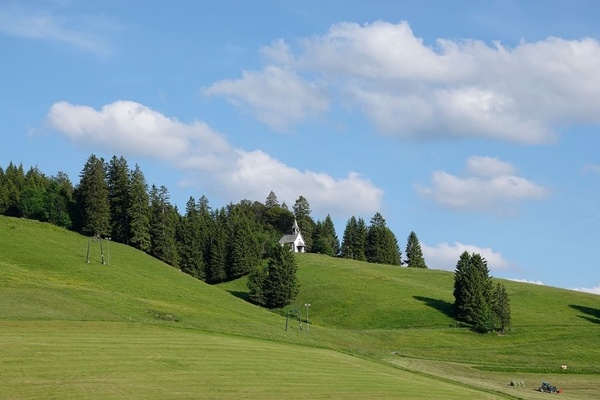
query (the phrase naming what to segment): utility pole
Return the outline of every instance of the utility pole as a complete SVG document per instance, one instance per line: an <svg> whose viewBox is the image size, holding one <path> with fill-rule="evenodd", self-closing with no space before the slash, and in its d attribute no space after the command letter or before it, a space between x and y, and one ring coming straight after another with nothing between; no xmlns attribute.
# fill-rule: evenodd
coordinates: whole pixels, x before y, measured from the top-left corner
<svg viewBox="0 0 600 400"><path fill-rule="evenodd" d="M306 311L306 317L307 333L309 333L309 307L312 305L309 303L305 303Z"/></svg>

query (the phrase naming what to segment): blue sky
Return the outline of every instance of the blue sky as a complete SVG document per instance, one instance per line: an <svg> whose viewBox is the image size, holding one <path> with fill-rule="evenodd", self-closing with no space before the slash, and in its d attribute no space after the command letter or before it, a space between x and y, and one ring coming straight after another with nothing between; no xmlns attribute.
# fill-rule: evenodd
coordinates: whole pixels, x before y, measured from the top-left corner
<svg viewBox="0 0 600 400"><path fill-rule="evenodd" d="M4 167L11 161L37 167L49 175L65 171L75 184L88 156L124 155L131 167L139 164L149 183L168 187L172 202L183 209L188 197L206 195L214 208L245 199L263 201L271 190L291 207L301 194L308 199L315 221L331 213L340 239L351 215L369 220L379 210L404 250L410 230L418 234L428 266L452 271L462 250L479 252L486 258L493 276L600 293L600 136L600 5L595 1L305 1L4 1L0 3L0 137L0 163Z"/></svg>

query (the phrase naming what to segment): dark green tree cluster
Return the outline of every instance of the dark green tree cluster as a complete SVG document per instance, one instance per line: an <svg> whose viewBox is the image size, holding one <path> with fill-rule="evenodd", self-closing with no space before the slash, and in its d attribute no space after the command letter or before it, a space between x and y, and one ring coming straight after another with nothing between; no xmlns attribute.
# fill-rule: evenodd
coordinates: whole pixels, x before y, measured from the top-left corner
<svg viewBox="0 0 600 400"><path fill-rule="evenodd" d="M252 301L268 308L279 308L285 306L295 299L298 293L299 287L296 274L297 270L297 266L294 253L286 246L275 245L269 249L269 255L266 266L262 268L257 268L249 275L247 283Z"/></svg>
<svg viewBox="0 0 600 400"><path fill-rule="evenodd" d="M166 187L153 185L149 188L143 173L137 164L131 171L124 157L114 157L108 162L92 154L81 171L79 184L74 188L66 174L59 172L56 177L48 177L35 168L25 172L23 167L10 163L5 170L0 167L0 213L10 216L34 219L55 224L91 236L99 236L133 246L193 276L211 283L237 278L247 274L261 263L267 243L275 243L293 224L294 214L277 203L276 197L270 206L257 202L245 201L212 211L203 195L197 203L192 196L186 205L186 214L180 215L177 207L171 204L169 192Z"/></svg>
<svg viewBox="0 0 600 400"><path fill-rule="evenodd" d="M510 304L509 297L505 288L500 282L494 285L488 269L486 260L478 253L470 254L466 251L461 254L456 266L454 288L454 307L457 319L471 325L475 331L483 333L498 330L503 332L510 327Z"/></svg>
<svg viewBox="0 0 600 400"><path fill-rule="evenodd" d="M377 212L370 221L369 227L366 226L362 218L356 219L353 215L348 222L344 234L341 249L341 256L345 258L350 258L368 262L395 265L401 265L401 252L395 235L387 226L385 220L381 214Z"/></svg>
<svg viewBox="0 0 600 400"><path fill-rule="evenodd" d="M92 236L100 236L135 247L197 278L210 283L216 283L247 275L254 271L253 280L270 269L265 260L274 263L278 258L274 256L267 257L268 249L285 234L289 234L296 219L309 252L396 265L401 263L399 248L395 237L379 213L374 216L368 228L362 218L349 220L341 247L330 215L316 222L311 216L310 204L304 196L299 196L290 211L285 203L280 204L274 192L269 193L264 203L246 200L218 209L211 209L205 195L197 201L192 197L187 201L184 215L171 203L168 189L164 186L149 185L137 163L132 169L124 157L113 156L108 162L92 154L87 160L79 176L80 182L74 187L66 174L59 172L56 176L48 177L34 167L25 172L22 166L10 163L6 169L0 168L0 214L35 219L48 222ZM269 305L281 303L269 300ZM274 272L266 276L279 276Z"/></svg>
<svg viewBox="0 0 600 400"><path fill-rule="evenodd" d="M353 216L347 222L343 237L341 249L341 256L344 258L348 258L366 262L365 250L367 238L367 227L364 219Z"/></svg>
<svg viewBox="0 0 600 400"><path fill-rule="evenodd" d="M314 236L312 252L333 256L337 256L340 251L340 245L333 222L329 214L328 214L324 221L317 221L314 232Z"/></svg>
<svg viewBox="0 0 600 400"><path fill-rule="evenodd" d="M75 207L74 200L74 188L65 173L59 172L56 176L48 177L36 168L30 168L26 173L22 165L17 166L11 162L4 171L0 166L0 214L31 219L35 219L45 222L49 222L59 226L68 228L72 227Z"/></svg>

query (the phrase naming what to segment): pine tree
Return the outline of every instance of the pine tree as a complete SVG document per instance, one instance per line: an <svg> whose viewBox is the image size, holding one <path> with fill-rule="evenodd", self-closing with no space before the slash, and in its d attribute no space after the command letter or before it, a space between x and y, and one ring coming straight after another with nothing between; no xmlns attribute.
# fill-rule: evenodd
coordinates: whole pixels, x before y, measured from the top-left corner
<svg viewBox="0 0 600 400"><path fill-rule="evenodd" d="M458 318L473 325L477 324L482 315L487 315L487 310L482 309L489 309L489 300L491 297L491 281L487 267L487 263L481 255L475 253L469 256L468 253L463 253L459 261L466 261L466 268L462 267L459 290L454 289L460 299L460 306L455 302L458 313ZM455 289L457 287L455 275Z"/></svg>
<svg viewBox="0 0 600 400"><path fill-rule="evenodd" d="M191 196L186 204L186 213L178 227L177 234L177 240L179 255L179 266L180 270L199 279L204 279L204 264L203 260L204 256L203 247L203 243L201 242L199 224L200 220L196 202Z"/></svg>
<svg viewBox="0 0 600 400"><path fill-rule="evenodd" d="M246 275L260 264L262 252L262 249L256 234L257 229L251 221L250 210L244 210L244 206L242 204L235 206L231 206L228 221L230 225L230 246L228 266L227 279L234 279Z"/></svg>
<svg viewBox="0 0 600 400"><path fill-rule="evenodd" d="M212 283L217 283L225 281L227 277L226 271L227 269L227 245L226 222L226 216L224 208L215 212L212 219L212 226L209 237L208 250L208 255L206 269L205 273L207 282Z"/></svg>
<svg viewBox="0 0 600 400"><path fill-rule="evenodd" d="M262 271L257 268L249 277L248 284L251 294L251 298L268 308L280 308L290 303L297 296L299 289L297 278L297 266L294 254L288 247L275 244L271 247L270 256L266 268Z"/></svg>
<svg viewBox="0 0 600 400"><path fill-rule="evenodd" d="M252 302L259 305L266 305L266 300L263 291L264 282L266 281L266 267L261 267L260 265L252 269L248 277L247 282L247 286L249 290L249 296Z"/></svg>
<svg viewBox="0 0 600 400"><path fill-rule="evenodd" d="M89 235L106 235L110 233L110 210L108 194L109 194L108 187L106 181L106 167L103 159L92 154L88 159L80 175L80 182L77 191L77 202L82 215L82 233Z"/></svg>
<svg viewBox="0 0 600 400"><path fill-rule="evenodd" d="M353 238L355 234L357 227L357 222L355 216L352 216L347 222L344 232L342 241L341 250L341 257L346 258L353 259L355 251L354 247Z"/></svg>
<svg viewBox="0 0 600 400"><path fill-rule="evenodd" d="M313 252L324 254L331 256L336 256L340 251L340 247L333 222L329 214L328 214L323 222L318 221L315 228L314 237Z"/></svg>
<svg viewBox="0 0 600 400"><path fill-rule="evenodd" d="M365 249L365 254L368 262L395 265L401 265L401 253L395 236L391 230L386 225L385 220L381 214L377 212L372 219L367 234L367 241Z"/></svg>
<svg viewBox="0 0 600 400"><path fill-rule="evenodd" d="M130 185L129 202L127 210L127 218L129 222L129 232L130 236L129 243L136 248L146 252L150 250L151 245L150 226L150 214L148 188L145 178L139 166L136 164L130 176Z"/></svg>
<svg viewBox="0 0 600 400"><path fill-rule="evenodd" d="M22 215L20 208L21 196L25 183L25 173L22 164L18 166L10 162L5 171L4 170L3 180L0 185L5 189L6 193L3 208L3 213L6 215L16 217L21 217Z"/></svg>
<svg viewBox="0 0 600 400"><path fill-rule="evenodd" d="M270 191L270 192L267 197L265 202L265 206L268 208L278 207L279 206L279 202L277 197L273 191Z"/></svg>
<svg viewBox="0 0 600 400"><path fill-rule="evenodd" d="M131 186L130 181L130 172L127 162L122 156L119 158L113 156L108 165L107 181L108 181L109 198L111 221L111 231L112 239L121 243L129 244L130 234L130 222L128 212L129 211Z"/></svg>
<svg viewBox="0 0 600 400"><path fill-rule="evenodd" d="M170 196L168 190L165 186L157 187L153 185L150 192L150 201L151 215L150 222L151 254L155 257L174 267L178 267L178 255L176 241L175 239L179 220L179 215L176 209L170 203Z"/></svg>
<svg viewBox="0 0 600 400"><path fill-rule="evenodd" d="M354 252L354 259L361 261L366 261L366 247L367 243L368 229L365 221L361 216L357 220L356 228L352 237L353 248Z"/></svg>
<svg viewBox="0 0 600 400"><path fill-rule="evenodd" d="M511 324L511 320L510 299L505 287L501 283L497 283L494 289L493 298L494 296L493 310L497 317L499 322L501 332L505 332L508 328L509 330Z"/></svg>
<svg viewBox="0 0 600 400"><path fill-rule="evenodd" d="M465 251L459 258L455 272L454 295L455 299L454 308L458 319L472 325L473 329L479 332L488 332L494 329L497 325L506 326L510 323L510 313L508 295L499 287L494 288L485 259L476 253L470 255ZM504 304L508 308L503 308Z"/></svg>
<svg viewBox="0 0 600 400"><path fill-rule="evenodd" d="M409 235L407 240L406 251L405 253L407 258L405 262L406 262L408 267L419 268L428 268L423 257L423 253L417 236L415 232L411 231Z"/></svg>
<svg viewBox="0 0 600 400"><path fill-rule="evenodd" d="M456 317L460 320L464 320L463 315L464 304L467 302L465 289L467 284L466 282L466 278L469 273L470 263L471 258L468 252L464 251L459 258L455 269L454 280L454 289L453 294L455 301L453 306Z"/></svg>

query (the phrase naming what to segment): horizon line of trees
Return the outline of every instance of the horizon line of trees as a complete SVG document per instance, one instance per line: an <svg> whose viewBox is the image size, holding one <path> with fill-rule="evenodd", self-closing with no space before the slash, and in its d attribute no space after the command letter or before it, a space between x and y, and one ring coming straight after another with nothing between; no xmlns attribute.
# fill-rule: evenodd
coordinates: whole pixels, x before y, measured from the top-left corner
<svg viewBox="0 0 600 400"><path fill-rule="evenodd" d="M171 203L168 189L164 186L148 185L139 164L130 168L124 157L114 156L108 161L91 154L79 174L80 182L74 186L64 171L49 177L33 166L26 173L22 165L9 164L4 170L0 165L0 214L48 222L90 236L101 236L139 249L207 283L216 283L237 278L248 274L267 259L267 247L289 232L296 219L309 252L318 253L376 263L403 265L402 256L395 234L387 227L383 217L378 211L367 226L364 220L353 216L348 220L341 245L329 213L323 221L312 219L309 201L300 195L290 211L285 203L281 204L272 190L264 202L245 200L213 210L204 195L197 199L190 196L183 214ZM406 243L406 266L426 268L418 238L412 231Z"/></svg>
<svg viewBox="0 0 600 400"><path fill-rule="evenodd" d="M204 194L197 200L190 195L183 214L171 203L168 189L164 186L148 185L143 173L137 164L131 169L124 158L114 156L108 162L91 154L81 171L79 183L74 186L63 171L49 177L33 166L26 173L22 165L17 166L11 162L4 170L0 165L0 214L48 222L90 236L101 236L139 249L196 278L212 284L234 279L247 275L251 301L269 308L286 306L298 293L295 258L289 249L278 244L279 237L290 232L295 219L310 252L368 262L427 269L417 234L413 231L408 235L404 261L396 237L380 213L376 212L368 226L363 218L349 217L340 245L330 214L323 220L314 221L307 198L300 195L290 211L285 203L280 204L274 192L269 193L264 203L244 199L213 210ZM500 283L493 285L485 259L478 254L463 252L455 269L454 298L454 311L457 319L470 325L478 332L505 331L510 327L510 301L505 287Z"/></svg>

